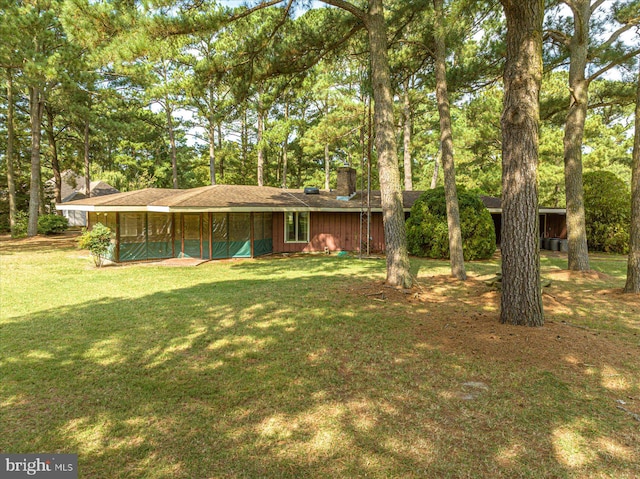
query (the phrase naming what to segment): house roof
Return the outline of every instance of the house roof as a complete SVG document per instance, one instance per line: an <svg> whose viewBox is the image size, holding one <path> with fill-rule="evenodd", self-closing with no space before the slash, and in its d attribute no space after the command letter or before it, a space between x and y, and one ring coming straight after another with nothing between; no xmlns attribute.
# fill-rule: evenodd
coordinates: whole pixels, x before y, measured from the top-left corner
<svg viewBox="0 0 640 479"><path fill-rule="evenodd" d="M57 209L68 210L95 211L135 211L174 212L205 211L217 212L301 211L315 211L336 212L359 211L367 207L366 192L358 191L347 200L337 198L336 192L323 190L316 194L305 194L304 190L246 185L214 185L183 190L152 188L102 196L94 196L56 205ZM403 191L403 204L405 211L409 211L411 207L423 192L419 191ZM382 211L380 191L372 191L370 201L372 211L377 212ZM500 198L482 197L484 204L493 212L500 212Z"/></svg>
<svg viewBox="0 0 640 479"><path fill-rule="evenodd" d="M86 198L86 183L84 177L75 173L71 170L66 170L61 173L61 192L62 203L66 202L78 200ZM120 193L118 189L101 180L90 182L90 186L91 196L101 196ZM55 179L51 178L46 182L47 188L53 188L55 183Z"/></svg>
<svg viewBox="0 0 640 479"><path fill-rule="evenodd" d="M366 193L358 192L348 200L338 200L335 191L321 191L317 194L305 194L303 190L245 185L215 185L185 190L151 188L129 192L80 199L56 205L57 209L92 211L145 211L168 212L199 211L360 211L362 206L366 207ZM408 210L422 192L403 192L404 208ZM371 207L373 211L381 211L380 191L371 191Z"/></svg>

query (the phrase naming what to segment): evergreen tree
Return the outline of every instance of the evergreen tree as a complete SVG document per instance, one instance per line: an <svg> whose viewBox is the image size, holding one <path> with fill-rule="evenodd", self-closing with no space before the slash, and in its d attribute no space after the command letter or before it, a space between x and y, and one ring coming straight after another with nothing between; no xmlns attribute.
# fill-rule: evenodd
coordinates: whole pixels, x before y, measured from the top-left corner
<svg viewBox="0 0 640 479"><path fill-rule="evenodd" d="M540 283L540 262L537 175L538 150L539 94L542 76L542 28L544 4L543 0L501 0L507 20L507 54L504 75L504 104L501 122L503 138L502 201L502 286L500 322L520 325L541 326L544 321Z"/></svg>
<svg viewBox="0 0 640 479"><path fill-rule="evenodd" d="M631 208L630 248L627 269L627 277L624 291L627 293L640 293L640 67L637 82L635 114L635 123L634 144L632 156Z"/></svg>

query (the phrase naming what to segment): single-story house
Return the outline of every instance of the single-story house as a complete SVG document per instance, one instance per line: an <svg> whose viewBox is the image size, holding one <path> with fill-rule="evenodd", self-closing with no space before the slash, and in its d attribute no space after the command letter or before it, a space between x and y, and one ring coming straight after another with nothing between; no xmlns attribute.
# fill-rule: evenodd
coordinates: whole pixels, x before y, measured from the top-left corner
<svg viewBox="0 0 640 479"><path fill-rule="evenodd" d="M88 213L88 228L100 221L114 232L112 259L120 262L124 261L187 257L209 259L252 257L273 253L340 251L357 251L368 249L372 252L384 252L384 236L380 192L372 191L368 202L364 193L355 189L355 169L341 168L338 172L338 189L334 191L321 191L315 188L307 188L303 190L241 185L213 185L185 190L152 188L104 196L87 198L56 205L58 209L65 211L80 211ZM405 191L403 195L405 216L409 215L411 207L422 191Z"/></svg>

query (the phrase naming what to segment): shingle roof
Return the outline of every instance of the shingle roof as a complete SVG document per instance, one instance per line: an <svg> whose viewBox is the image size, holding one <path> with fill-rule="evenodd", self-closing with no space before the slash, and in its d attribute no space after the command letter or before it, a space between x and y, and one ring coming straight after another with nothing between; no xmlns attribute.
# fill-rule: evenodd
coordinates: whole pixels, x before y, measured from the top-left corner
<svg viewBox="0 0 640 479"><path fill-rule="evenodd" d="M348 200L337 200L335 191L321 191L317 194L305 194L303 190L243 185L214 185L184 190L151 188L99 197L85 198L59 205L66 209L72 209L77 206L110 207L141 207L148 206L151 210L164 209L174 210L185 209L227 209L242 208L320 210L347 210L360 209L364 204L366 208L366 193L358 192ZM404 207L409 208L422 192L413 191L403 193ZM380 191L371 191L371 208L381 209Z"/></svg>
<svg viewBox="0 0 640 479"><path fill-rule="evenodd" d="M129 192L118 193L81 199L64 203L63 206L140 206L146 206L153 202L166 197L175 195L176 191L181 191L179 190L152 188L137 190Z"/></svg>
<svg viewBox="0 0 640 479"><path fill-rule="evenodd" d="M252 211L269 210L275 211L292 210L339 211L355 211L367 206L366 193L359 191L348 200L338 200L335 191L321 191L317 194L305 194L303 190L245 185L214 185L184 190L152 188L81 199L59 205L60 209L98 209L139 208L140 210L161 211L201 210L208 211L223 210L228 211L237 210ZM403 207L408 210L423 192L419 191L403 191ZM481 199L488 209L500 209L500 198L482 196ZM371 191L371 208L375 211L381 211L381 202L380 191Z"/></svg>

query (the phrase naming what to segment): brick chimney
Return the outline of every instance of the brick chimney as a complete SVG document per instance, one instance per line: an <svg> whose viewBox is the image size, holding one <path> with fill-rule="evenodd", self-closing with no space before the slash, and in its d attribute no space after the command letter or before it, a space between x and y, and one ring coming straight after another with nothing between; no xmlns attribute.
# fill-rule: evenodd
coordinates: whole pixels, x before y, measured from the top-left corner
<svg viewBox="0 0 640 479"><path fill-rule="evenodd" d="M355 193L356 189L356 169L349 167L339 167L337 174L337 196L342 197L350 197Z"/></svg>

